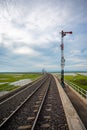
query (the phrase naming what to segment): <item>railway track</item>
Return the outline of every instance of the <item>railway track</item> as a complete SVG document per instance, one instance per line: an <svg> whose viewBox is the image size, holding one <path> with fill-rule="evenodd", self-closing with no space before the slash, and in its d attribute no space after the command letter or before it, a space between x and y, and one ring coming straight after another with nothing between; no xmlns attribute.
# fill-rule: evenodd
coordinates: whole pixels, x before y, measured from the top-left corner
<svg viewBox="0 0 87 130"><path fill-rule="evenodd" d="M11 113L13 113L13 110L14 112L17 108L19 106L23 103L21 102L24 102L26 98L30 95L32 95L30 94L44 84L45 81L47 80L48 76L47 74L46 76L41 79L41 80L30 86L28 86L25 88L24 88L16 93L15 93L11 96L8 98L7 98L1 102L0 103L0 124L2 124L2 122L3 122L8 118Z"/></svg>
<svg viewBox="0 0 87 130"><path fill-rule="evenodd" d="M49 75L45 80L46 81L41 82L41 85L28 96L16 109L16 110L12 112L6 120L1 123L0 128L2 130L39 130L47 130L45 129L54 130L68 130L68 127L65 115L62 104L57 87L54 79L53 76Z"/></svg>
<svg viewBox="0 0 87 130"><path fill-rule="evenodd" d="M0 97L0 103L4 101L14 95L22 90L23 92L23 89L27 89L26 88L31 86L39 82L41 82L42 79L43 81L43 77L44 79L46 75L42 76L41 78L37 79L34 81L19 88L15 90L8 93L7 94Z"/></svg>
<svg viewBox="0 0 87 130"><path fill-rule="evenodd" d="M8 125L8 123L12 118L15 119L15 117L14 117L17 113L18 112L19 114L20 111L24 112L22 111L26 110L26 109L29 105L29 110L31 105L32 108L33 100L37 100L36 99L37 97L41 90L42 90L43 93L44 89L43 91L42 88L45 89L44 85L45 86L47 87L46 83L47 85L48 83L49 76L47 76L45 80L44 80L40 83L39 88L38 86L35 90L35 87L34 89L30 95L28 96L27 97L21 104L17 106L15 110L10 113L12 114L8 114L10 115L6 117L8 118L5 118L5 119L1 124L0 126L2 130L5 129L7 130L8 127L7 123ZM11 128L11 130L12 130L15 128ZM25 114L23 118L26 116ZM27 105L25 108L26 103ZM36 85L34 86L36 87ZM31 99L31 103L30 101ZM5 127L6 125L7 127ZM33 96L33 99L32 98ZM16 120L17 122L17 119ZM19 121L18 122L19 124ZM15 129L16 130L16 127Z"/></svg>
<svg viewBox="0 0 87 130"><path fill-rule="evenodd" d="M69 130L65 115L64 111L60 97L56 84L56 83L53 77L52 76L50 87L47 94L41 110L37 120L36 124L34 128L34 130Z"/></svg>

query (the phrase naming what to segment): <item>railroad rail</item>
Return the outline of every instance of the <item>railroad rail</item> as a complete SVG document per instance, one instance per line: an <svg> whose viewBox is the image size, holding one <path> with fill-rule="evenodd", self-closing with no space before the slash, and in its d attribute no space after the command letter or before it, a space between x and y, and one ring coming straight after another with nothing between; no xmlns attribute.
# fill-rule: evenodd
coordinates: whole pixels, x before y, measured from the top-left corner
<svg viewBox="0 0 87 130"><path fill-rule="evenodd" d="M69 130L65 115L64 111L60 97L60 95L57 88L56 83L53 77L52 76L50 87L46 96L45 101L43 104L42 108L39 115L35 126L33 130Z"/></svg>
<svg viewBox="0 0 87 130"><path fill-rule="evenodd" d="M22 90L23 92L23 88L24 89L28 87L30 87L35 84L42 81L40 80L43 80L43 77L44 79L46 75L44 75L39 78L28 84L24 85L23 86L16 89L17 90L12 90L12 91L0 97L0 103L4 101L10 97L14 95Z"/></svg>
<svg viewBox="0 0 87 130"><path fill-rule="evenodd" d="M11 113L7 119L3 122L2 122L0 126L1 130L24 130L39 130L37 129L44 130L48 129L51 130L66 130L64 129L68 130L68 127L65 115L62 104L59 94L56 84L55 80L54 80L53 76L49 75L48 76L44 81L45 82L41 82L41 84L35 89L32 92L16 109L16 110Z"/></svg>
<svg viewBox="0 0 87 130"><path fill-rule="evenodd" d="M41 86L42 86L47 79L48 77L48 75L45 76L45 77L31 86L27 86L27 87L21 90L16 93L15 93L11 96L10 97L5 99L5 100L0 103L0 124L2 124L2 122L6 122L5 121L9 116L12 112L13 114L13 110L14 112L18 107L19 106L23 103L28 96L31 95L32 92L36 90Z"/></svg>

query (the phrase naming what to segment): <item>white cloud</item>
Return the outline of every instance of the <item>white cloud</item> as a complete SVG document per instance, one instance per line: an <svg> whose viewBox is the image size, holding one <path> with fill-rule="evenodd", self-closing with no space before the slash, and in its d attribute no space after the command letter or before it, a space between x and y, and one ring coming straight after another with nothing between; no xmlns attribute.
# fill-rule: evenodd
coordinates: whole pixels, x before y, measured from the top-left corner
<svg viewBox="0 0 87 130"><path fill-rule="evenodd" d="M44 4L39 6L39 8L37 7L31 11L29 10L31 9L23 8L23 5L19 6L21 11L18 10L18 6L14 8L14 6L10 4L8 4L9 6L8 5L10 15L10 17L6 11L6 9L3 10L5 10L4 13L1 13L5 16L3 17L2 18L0 24L0 32L6 34L10 39L14 40L19 43L20 42L27 44L34 45L40 45L42 42L44 46L48 42L54 41L54 43L56 39L56 42L59 38L57 35L54 35L57 30L60 31L61 26L66 25L66 23L70 21L69 18L69 16L71 20L71 17L70 10L66 8L66 5L62 11L60 6L59 6L55 8L55 7L50 6L49 8L45 5ZM18 11L18 16L15 15L14 17L15 11ZM26 9L28 12L25 16ZM24 27L23 29L21 25L24 25ZM20 13L22 10L22 16ZM9 17L11 18L9 21ZM56 28L58 25L58 29ZM12 43L14 44L13 40ZM54 27L55 29L55 30L53 29ZM12 8L14 9L13 11ZM15 24L16 22L16 26ZM58 39L56 38L58 37ZM11 8L10 7L11 5ZM9 45L9 42L8 43Z"/></svg>
<svg viewBox="0 0 87 130"><path fill-rule="evenodd" d="M79 63L80 64L68 65L64 68L67 70L67 69L72 71L75 70L75 71L78 70L76 71L80 70L78 71L84 70L82 71L87 71L87 64L83 64Z"/></svg>
<svg viewBox="0 0 87 130"><path fill-rule="evenodd" d="M41 65L46 67L52 69L54 68L57 69L57 65L55 65L55 61L58 54L58 59L60 54L60 47L59 45L61 41L59 33L63 28L66 31L71 31L76 32L72 34L75 35L74 39L71 38L72 36L64 38L64 39L66 43L71 43L66 45L67 48L65 50L67 64L71 62L72 63L79 63L83 61L85 64L85 56L83 59L78 56L80 55L81 57L82 53L82 50L86 47L85 43L87 42L86 37L86 33L84 36L84 33L80 35L79 25L84 23L87 22L87 18L85 17L87 13L86 10L86 5L83 0L82 0L80 4L79 0L75 1L69 0L63 0L61 3L61 0L53 0L49 1L45 0L43 2L39 0L35 1L35 0L31 1L25 0L21 0L17 1L7 1L1 2L0 11L1 12L0 19L0 46L9 49L10 53L10 54L15 55L24 56L35 57L35 56L39 57L37 62L40 62L41 58L42 60L42 64L37 63L37 67ZM44 62L48 63L46 65L42 65ZM57 46L58 44L58 48L57 50ZM58 60L59 66L60 64ZM86 53L85 51L84 56ZM77 34L78 31L78 36ZM81 40L84 39L86 40ZM58 43L57 45L55 44Z"/></svg>
<svg viewBox="0 0 87 130"><path fill-rule="evenodd" d="M40 53L36 51L31 48L27 47L22 47L14 49L14 53L18 54L27 55L32 56L30 57L35 56L39 56L40 54Z"/></svg>

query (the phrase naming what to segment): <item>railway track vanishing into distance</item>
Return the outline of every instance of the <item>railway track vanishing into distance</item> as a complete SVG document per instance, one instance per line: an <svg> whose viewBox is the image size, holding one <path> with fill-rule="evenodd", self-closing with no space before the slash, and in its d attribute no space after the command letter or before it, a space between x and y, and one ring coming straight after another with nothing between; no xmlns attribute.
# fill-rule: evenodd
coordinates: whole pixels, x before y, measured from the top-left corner
<svg viewBox="0 0 87 130"><path fill-rule="evenodd" d="M7 98L3 99L2 103L1 101L0 104L0 112L1 110L0 115L0 124L4 121L5 121L7 117L9 117L10 114L14 112L12 111L15 111L17 107L21 105L23 101L25 101L26 98L34 91L36 91L34 90L38 88L47 80L47 76L44 77L40 80L31 86L27 86L21 90L17 92L13 92L15 93Z"/></svg>
<svg viewBox="0 0 87 130"><path fill-rule="evenodd" d="M16 94L22 90L22 92L24 88L25 89L32 86L33 85L39 82L42 82L39 80L44 80L42 79L46 77L45 76L41 76L41 78L37 79L34 81L28 84L24 85L21 87L19 87L19 88L12 91L8 93L7 94L0 97L0 103L4 101L12 96Z"/></svg>
<svg viewBox="0 0 87 130"><path fill-rule="evenodd" d="M0 108L2 112L1 113L3 114L0 114L0 129L3 130L69 130L68 127L64 111L61 100L59 94L56 84L55 80L52 75L48 74L44 76L45 77L30 87L27 88L22 91L22 90L15 96L12 97L0 103Z"/></svg>

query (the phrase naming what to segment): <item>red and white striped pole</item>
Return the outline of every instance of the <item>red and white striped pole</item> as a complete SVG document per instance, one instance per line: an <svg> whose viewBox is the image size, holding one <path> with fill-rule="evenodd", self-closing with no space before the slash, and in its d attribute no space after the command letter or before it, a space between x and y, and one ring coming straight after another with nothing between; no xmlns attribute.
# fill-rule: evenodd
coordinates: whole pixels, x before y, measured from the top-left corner
<svg viewBox="0 0 87 130"><path fill-rule="evenodd" d="M66 86L64 84L64 67L65 63L64 54L64 48L63 37L67 35L65 34L72 34L71 30L70 32L65 32L61 31L61 83L62 87Z"/></svg>

